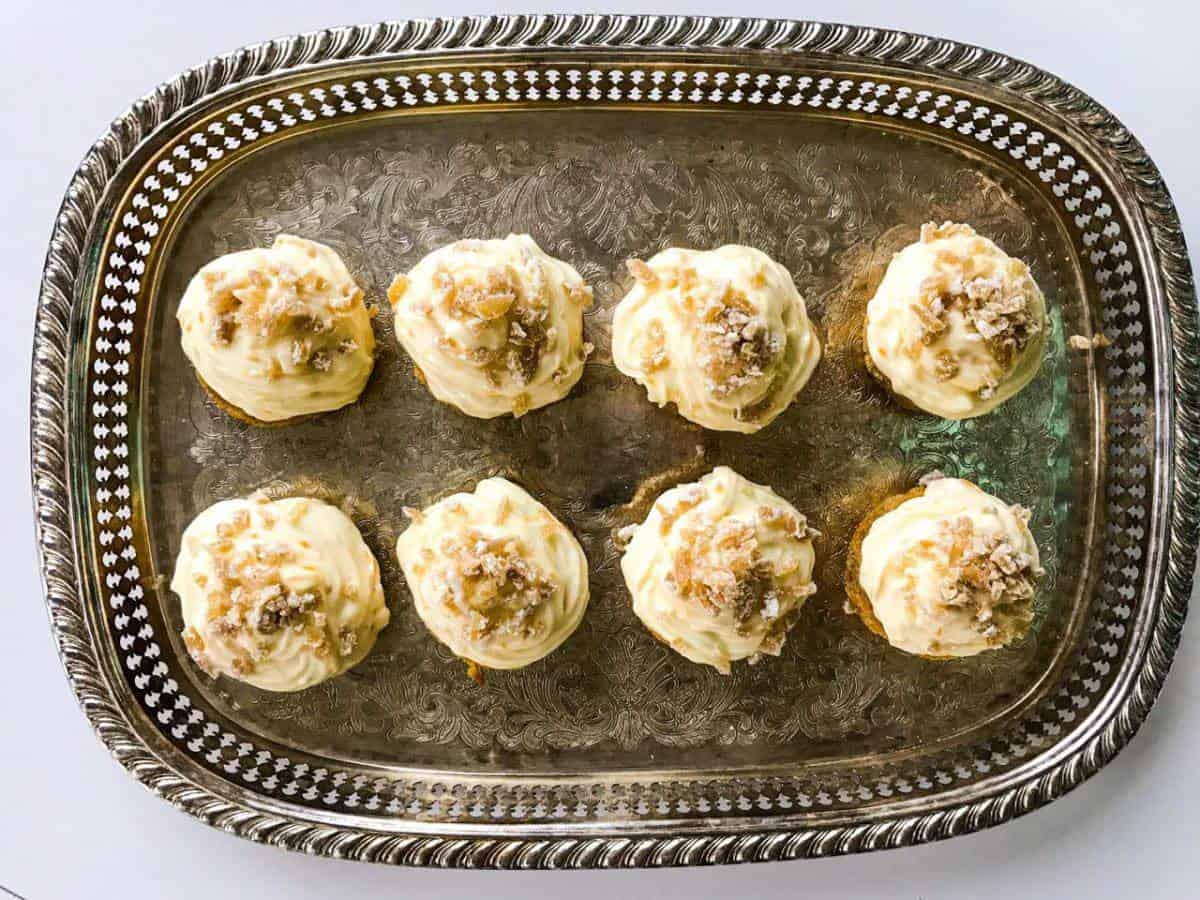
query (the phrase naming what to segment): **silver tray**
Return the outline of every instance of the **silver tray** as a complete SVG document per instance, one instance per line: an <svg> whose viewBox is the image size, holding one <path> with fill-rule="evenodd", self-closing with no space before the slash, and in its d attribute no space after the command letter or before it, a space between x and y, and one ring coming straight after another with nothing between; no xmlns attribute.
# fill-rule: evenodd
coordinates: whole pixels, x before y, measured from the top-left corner
<svg viewBox="0 0 1200 900"><path fill-rule="evenodd" d="M1108 762L1144 720L1168 670L1187 609L1197 537L1200 378L1194 286L1175 210L1154 165L1127 131L1093 100L1041 70L982 49L902 33L800 22L700 18L519 16L401 23L334 30L252 46L184 73L126 111L88 153L68 191L50 243L37 320L32 407L33 471L42 561L52 627L73 688L101 739L136 778L180 808L234 833L285 847L364 860L446 866L575 867L687 864L817 856L918 843L998 824L1063 794ZM599 349L570 399L517 420L470 420L428 398L381 316L377 371L358 405L288 429L254 429L231 420L205 399L181 353L172 312L191 273L211 256L269 241L281 229L333 244L377 303L392 274L449 239L530 231L548 251L573 261L597 290L585 327ZM200 674L181 648L178 601L165 587L184 523L209 502L256 489L318 492L350 507L378 555L394 619L370 658L351 674L298 695L272 695ZM758 436L708 433L650 405L607 356L610 311L622 288L621 261L675 244L706 247L733 241L757 246L789 266L825 339L826 357L797 404ZM815 596L779 658L724 678L661 648L632 617L615 563L614 530L642 516L656 491L723 463L778 489L822 528ZM930 663L890 650L845 613L839 575L849 530L869 504L932 469L965 476L1030 507L1049 576L1031 636L1013 648L954 663ZM1029 262L1052 303L1051 344L1039 379L997 414L955 424L899 411L874 389L861 364L861 311L890 256L925 220L967 220ZM415 619L391 550L401 511L498 472L519 479L575 529L590 556L593 602L580 632L543 663L475 685ZM1103 332L1113 344L1095 355L1066 349L1067 336Z"/></svg>

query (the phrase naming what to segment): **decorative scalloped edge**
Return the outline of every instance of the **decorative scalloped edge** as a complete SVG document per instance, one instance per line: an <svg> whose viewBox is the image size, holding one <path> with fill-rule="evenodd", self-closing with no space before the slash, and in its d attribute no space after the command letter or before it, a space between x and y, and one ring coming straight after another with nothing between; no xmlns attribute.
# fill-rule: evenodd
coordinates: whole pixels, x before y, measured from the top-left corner
<svg viewBox="0 0 1200 900"><path fill-rule="evenodd" d="M521 15L411 21L327 30L253 45L191 68L132 105L91 148L70 183L54 227L43 274L35 332L31 405L31 438L34 500L43 579L53 632L71 685L100 739L135 778L172 804L216 827L261 842L310 853L377 862L448 867L523 868L586 868L708 864L823 856L916 844L966 833L999 824L1045 804L1074 788L1112 759L1139 729L1162 686L1179 642L1191 590L1200 520L1200 333L1190 262L1173 202L1154 164L1128 129L1090 97L1040 69L991 51L950 41L878 29L793 21L699 17L580 15ZM1108 152L1135 191L1163 272L1174 351L1175 470L1165 586L1143 665L1130 689L1104 728L1069 758L1036 779L965 806L868 824L691 836L498 839L421 836L293 821L226 800L171 768L134 730L106 684L91 642L78 589L71 534L66 423L66 384L71 303L89 228L107 184L144 138L180 111L230 85L296 67L368 57L438 51L557 48L794 51L889 63L981 80L1059 115Z"/></svg>

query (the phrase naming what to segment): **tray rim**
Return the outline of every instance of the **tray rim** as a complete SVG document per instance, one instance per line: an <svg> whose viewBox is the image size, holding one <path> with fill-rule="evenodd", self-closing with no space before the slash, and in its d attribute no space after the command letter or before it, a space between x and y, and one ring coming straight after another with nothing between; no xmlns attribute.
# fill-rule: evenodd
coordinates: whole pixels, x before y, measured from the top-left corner
<svg viewBox="0 0 1200 900"><path fill-rule="evenodd" d="M522 868L672 865L820 856L920 843L990 827L1042 805L1078 785L1116 755L1143 722L1168 672L1186 615L1200 524L1200 353L1195 294L1184 238L1168 191L1151 159L1125 127L1093 99L1047 72L1004 55L951 41L874 28L779 20L677 16L519 15L409 21L332 29L250 45L186 71L131 106L92 147L70 183L52 235L41 286L34 347L31 407L31 444L35 511L42 574L52 629L69 680L95 731L121 764L155 793L210 824L259 841L326 855L409 864ZM475 51L518 52L527 50L586 51L752 51L799 52L862 64L876 62L1002 89L1006 98L1051 112L1106 152L1106 160L1133 188L1161 274L1170 315L1167 372L1174 380L1159 387L1175 415L1164 449L1174 469L1165 573L1149 641L1135 679L1114 687L1104 702L1119 704L1102 727L1068 757L1045 762L1044 771L967 805L804 828L674 827L653 836L578 836L588 830L568 825L559 836L489 838L461 824L449 829L478 837L404 834L397 830L339 825L345 818L299 820L245 803L188 775L165 741L149 741L128 718L99 666L76 579L78 560L72 536L70 476L67 459L66 387L72 298L91 230L111 180L151 134L204 101L247 84L324 64Z"/></svg>

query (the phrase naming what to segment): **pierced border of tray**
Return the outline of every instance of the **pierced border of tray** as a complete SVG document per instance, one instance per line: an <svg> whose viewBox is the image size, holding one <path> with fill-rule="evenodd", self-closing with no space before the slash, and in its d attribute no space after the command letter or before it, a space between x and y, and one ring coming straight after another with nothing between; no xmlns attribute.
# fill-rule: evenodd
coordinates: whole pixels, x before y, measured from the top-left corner
<svg viewBox="0 0 1200 900"><path fill-rule="evenodd" d="M123 665L146 714L198 761L259 793L338 810L437 821L502 822L673 817L723 817L810 809L849 808L871 800L929 792L1003 771L1053 742L1108 685L1106 678L1132 611L1117 599L1095 616L1084 648L1092 663L1079 691L1064 685L1000 735L966 753L947 752L918 766L877 767L872 777L803 779L793 777L690 780L678 776L649 784L639 775L565 787L548 777L504 786L470 777L370 777L362 769L333 767L296 747L271 749L186 694L165 660L146 606L133 508L138 489L127 469L131 384L138 380L138 321L143 282L165 226L214 170L272 137L332 120L393 110L452 110L500 104L576 103L706 104L718 110L761 105L858 112L958 131L1027 166L1075 218L1083 246L1089 247L1106 327L1115 340L1106 357L1128 356L1139 369L1128 386L1118 380L1108 386L1114 407L1143 385L1137 279L1123 231L1091 173L1057 143L1019 119L950 94L871 80L809 76L691 62L665 66L610 62L581 67L535 62L465 65L435 61L368 79L335 78L254 96L159 146L112 214L121 224L106 240L93 328L98 334L89 364L91 414L88 426L96 487L86 514L97 540L90 553L98 557ZM1137 490L1135 467L1146 462L1142 436L1127 433L1109 440L1125 452L1112 477L1121 487ZM1137 583L1143 569L1119 541L1108 545L1107 562ZM1113 524L1147 516L1144 493Z"/></svg>
<svg viewBox="0 0 1200 900"><path fill-rule="evenodd" d="M532 15L348 28L262 44L194 68L130 110L92 150L70 187L50 245L35 344L33 451L39 537L53 625L68 673L87 713L112 751L144 784L201 818L256 839L340 856L438 865L491 865L493 867L632 865L789 858L907 844L990 826L1048 801L1081 781L1119 750L1144 718L1174 655L1191 584L1196 535L1196 326L1190 267L1167 191L1135 140L1094 102L1041 71L976 48L872 29L754 20ZM871 823L700 835L666 822L667 836L521 839L370 832L389 823L365 818L363 828L327 825L266 812L208 790L171 769L129 722L97 665L74 576L68 490L65 395L70 304L87 234L105 186L145 135L172 116L230 85L272 72L334 60L355 60L414 51L586 47L591 49L801 50L859 61L900 61L917 70L981 78L1066 118L1111 153L1136 189L1164 277L1175 345L1175 495L1165 589L1137 684L1128 686L1106 727L1034 780L1026 780L971 804ZM1090 178L1053 138L952 94L879 82L802 78L771 72L770 56L751 64L485 67L490 75L461 77L479 66L443 66L386 81L383 78L289 93L269 104L229 114L224 124L188 134L174 154L184 168L183 178L279 127L317 118L402 106L551 101L803 105L914 119L975 137L1024 160L1075 214L1093 264L1124 256L1129 250L1105 198L1084 187ZM121 351L122 335L130 333L141 258L150 252L146 223L165 219L178 189L187 187L171 164L148 177L122 224L142 230L142 241L118 231L119 252L100 264L113 293L102 298L94 398L113 425L93 432L98 471L108 471L97 492L99 536L117 541L122 530L111 523L130 519L128 484L120 484L121 457L129 451L120 412L130 349ZM788 779L693 782L708 785L714 808L697 811L711 817L836 804L928 790L954 773L891 779L844 796L766 793ZM597 795L587 815L593 824L664 827L662 822L630 822L627 816L656 811L668 815L678 801L658 782ZM283 767L267 752L211 727L189 750L229 773L274 768L265 780L279 782ZM117 614L127 645L155 648L138 615L138 573L132 554L112 552L108 584L130 614ZM353 814L369 779L344 773L315 772L295 785ZM489 793L418 784L393 811L449 813ZM132 654L123 661L154 689L141 694L152 715L171 715L157 700L175 694L149 651ZM515 796L516 817L561 801L550 790L531 787ZM1137 290L1133 280L1099 286L1108 301ZM1110 263L1107 277L1131 275L1123 261ZM447 835L467 830L460 822L438 820ZM582 824L570 815L556 823L567 829ZM609 811L621 821L595 823Z"/></svg>

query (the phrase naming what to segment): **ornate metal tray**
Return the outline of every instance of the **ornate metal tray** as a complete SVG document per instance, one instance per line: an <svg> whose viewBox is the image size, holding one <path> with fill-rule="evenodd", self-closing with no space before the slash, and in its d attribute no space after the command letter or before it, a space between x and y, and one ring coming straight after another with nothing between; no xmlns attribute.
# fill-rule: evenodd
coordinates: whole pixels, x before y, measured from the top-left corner
<svg viewBox="0 0 1200 900"><path fill-rule="evenodd" d="M684 864L817 856L929 841L1003 822L1071 789L1116 754L1145 718L1170 665L1189 598L1197 533L1200 365L1193 281L1175 210L1154 165L1121 124L1089 98L1041 70L984 50L902 33L807 23L729 19L531 16L409 22L323 32L252 46L188 71L131 107L91 149L70 186L49 247L36 332L32 432L37 514L50 619L71 683L104 744L146 786L206 822L263 842L341 857L443 866L564 867ZM211 256L269 241L281 229L332 243L376 302L393 274L451 238L525 232L581 269L599 298L585 326L599 350L570 399L518 420L473 421L433 402L416 382L383 317L377 372L359 404L293 428L257 429L234 422L205 399L181 353L172 311L191 273ZM200 675L181 648L178 602L165 587L184 523L211 501L257 489L319 491L351 506L379 557L394 618L375 651L354 673L299 695L270 695ZM611 308L622 288L621 261L676 243L705 247L733 241L757 246L789 266L824 337L826 357L797 405L759 436L706 433L649 404L606 356ZM723 463L779 489L821 527L817 594L778 660L722 677L667 652L633 619L618 575L612 531L640 517L657 490ZM868 504L933 468L969 477L1031 509L1049 577L1031 637L1011 649L953 663L930 663L889 650L844 613L839 572L849 530ZM925 220L967 220L1030 262L1052 305L1051 347L1039 379L999 413L958 424L905 413L884 401L863 373L857 323L888 258ZM391 551L401 511L498 472L518 477L578 532L592 561L593 604L579 633L543 663L474 685L415 619ZM1113 344L1095 355L1067 349L1067 336L1102 332Z"/></svg>

